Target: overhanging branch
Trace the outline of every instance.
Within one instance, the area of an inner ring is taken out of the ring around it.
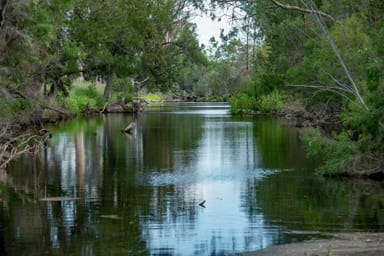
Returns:
[[[288,4],[284,4],[276,0],[270,0],[273,4],[283,9],[297,11],[312,14],[316,14],[327,18],[333,22],[334,22],[334,18],[328,14],[323,12],[319,10],[310,9],[304,8],[297,6],[290,5]],[[253,1],[254,3],[254,0]]]

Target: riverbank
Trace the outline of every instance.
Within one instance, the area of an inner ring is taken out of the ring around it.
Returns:
[[[241,253],[234,254],[233,256],[299,256],[301,255],[314,256],[379,256],[384,255],[384,233],[339,233],[337,234],[332,234],[332,238],[321,240],[313,240],[297,243],[273,246],[258,251]]]

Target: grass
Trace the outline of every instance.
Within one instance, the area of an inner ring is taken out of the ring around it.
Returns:
[[[102,96],[104,88],[103,84],[92,82],[81,82],[77,81],[74,82],[68,97],[59,97],[58,101],[62,107],[66,109],[72,113],[77,113],[85,109],[88,104],[93,108],[101,107],[103,102],[102,100]]]
[[[147,101],[160,101],[164,99],[164,96],[160,93],[148,93],[144,95],[143,98]]]
[[[78,92],[83,90],[87,90],[89,87],[94,86],[95,90],[101,95],[103,95],[105,86],[105,84],[98,82],[80,81],[74,81],[72,87],[70,94],[70,95],[74,95]]]

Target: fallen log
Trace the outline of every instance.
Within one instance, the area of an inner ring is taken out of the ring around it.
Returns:
[[[133,121],[129,123],[127,127],[122,130],[122,132],[131,134],[133,130],[136,126],[136,123]]]

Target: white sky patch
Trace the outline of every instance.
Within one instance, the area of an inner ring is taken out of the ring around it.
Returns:
[[[221,29],[224,29],[225,33],[226,33],[231,29],[232,25],[231,21],[227,16],[223,15],[225,11],[221,10],[219,10],[214,14],[218,17],[221,17],[219,22],[218,18],[217,18],[213,21],[210,16],[207,14],[202,14],[198,15],[194,18],[192,20],[193,23],[196,23],[197,27],[197,31],[198,37],[200,44],[204,44],[205,46],[209,46],[209,41],[211,37],[215,37],[218,42],[219,38]]]

